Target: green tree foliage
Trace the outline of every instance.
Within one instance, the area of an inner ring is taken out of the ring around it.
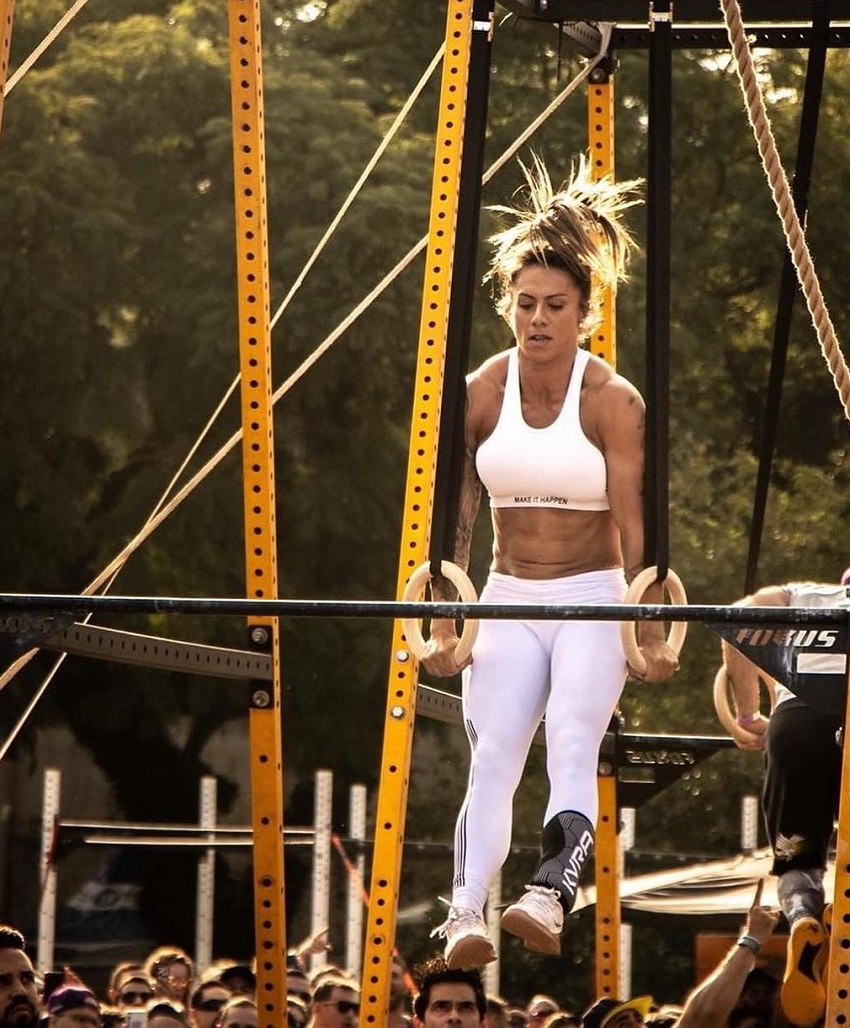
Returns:
[[[3,584],[8,590],[77,592],[139,529],[238,371],[227,8],[216,0],[117,0],[87,8],[6,99],[0,155],[0,372],[5,388],[0,422],[7,446],[0,474]],[[729,54],[679,50],[673,61],[670,555],[694,602],[729,602],[742,593],[784,240],[746,118]],[[392,284],[279,403],[275,414],[281,595],[386,599],[394,594],[422,278],[421,259]],[[265,123],[272,311],[280,305],[444,37],[444,9],[402,0],[274,0],[263,5]],[[37,724],[62,720],[102,767],[130,820],[188,820],[194,816],[197,779],[216,728],[245,712],[243,689],[72,659],[37,708]],[[353,780],[377,784],[390,626],[375,621],[308,619],[282,624],[287,821],[310,823],[312,770],[332,765],[341,794]],[[427,230],[438,79],[432,81],[298,292],[280,313],[273,336],[274,382],[284,382]],[[808,316],[797,302],[758,582],[831,577],[847,563],[846,426]],[[169,595],[242,595],[244,587],[239,454],[235,450],[131,560],[118,582],[121,592]],[[724,750],[639,810],[638,849],[723,854],[737,847],[738,797],[759,787],[759,760]],[[494,161],[581,67],[551,26],[509,16],[499,7],[493,55],[485,165]],[[850,145],[842,126],[850,80],[846,53],[830,54],[808,220],[811,249],[840,338],[849,318],[842,278],[848,263],[842,176]],[[623,702],[627,730],[717,734],[710,692],[719,650],[708,630],[692,625],[678,679],[665,687],[628,687]],[[417,730],[407,836],[431,844],[448,842],[467,771],[466,744],[458,727],[424,725]],[[618,175],[646,176],[647,54],[631,50],[618,55],[615,83]],[[796,146],[806,54],[788,51],[757,55],[775,135],[790,175]],[[618,367],[639,385],[644,377],[646,257],[639,255],[618,301]],[[580,89],[519,153],[527,163],[533,146],[558,178],[586,143],[585,103]],[[516,804],[516,846],[505,872],[505,891],[522,887],[546,797],[541,755],[535,752]],[[163,937],[191,944],[191,913],[183,902],[193,869],[175,858],[174,880],[149,892],[150,916]],[[244,628],[230,619],[122,618],[121,622],[151,632],[241,646]],[[448,885],[450,855],[432,848],[406,858],[402,905],[428,902]],[[17,5],[13,69],[65,11],[60,0]],[[510,342],[484,287],[475,296],[472,360],[476,362]],[[8,731],[48,665],[42,659],[4,693],[0,723]],[[238,429],[238,404],[231,399],[189,465],[194,470]],[[579,1006],[590,981],[591,925],[582,921],[569,958],[589,974],[562,999]],[[504,202],[522,181],[513,160],[483,190],[483,204]],[[490,556],[486,510],[475,538],[473,572],[480,583]],[[419,922],[399,931],[403,950],[423,956],[431,947]],[[504,979],[520,994],[527,958],[511,952]],[[291,869],[291,907],[300,908],[303,867]],[[644,213],[633,212],[634,233],[646,243]],[[222,803],[231,802],[236,784],[223,782]],[[482,239],[497,226],[485,212]]]

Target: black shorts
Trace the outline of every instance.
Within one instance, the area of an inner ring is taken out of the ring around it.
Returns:
[[[792,869],[826,869],[829,845],[838,811],[842,763],[842,749],[836,742],[836,734],[843,723],[843,717],[816,711],[796,697],[780,703],[771,717],[767,735],[765,758],[766,770],[763,794],[763,809],[768,838],[774,854],[772,873],[778,875]]]

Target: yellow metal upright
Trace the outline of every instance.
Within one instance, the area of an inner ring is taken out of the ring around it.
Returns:
[[[612,75],[603,70],[603,65],[599,65],[593,74],[598,77],[599,81],[591,81],[587,94],[588,146],[592,174],[595,179],[614,176],[614,85]],[[608,362],[612,367],[616,368],[616,320],[615,297],[612,289],[606,287],[600,291],[600,321],[591,339],[591,351]]]
[[[599,798],[599,814],[596,833],[595,864],[596,890],[595,981],[595,996],[617,996],[620,965],[620,907],[619,894],[620,872],[615,754],[600,757],[598,780]],[[599,80],[591,82],[587,96],[588,130],[588,144],[593,178],[614,177],[614,155],[613,78],[599,65]],[[616,325],[615,296],[612,289],[606,287],[601,293],[600,322],[590,340],[590,350],[616,368]]]
[[[445,55],[442,72],[427,249],[397,589],[399,599],[413,570],[426,560],[429,546],[455,234],[472,29],[473,0],[448,0]],[[368,916],[361,987],[361,1025],[384,1025],[389,999],[391,960],[394,942],[416,698],[418,664],[408,649],[398,621],[393,629]]]
[[[0,129],[2,129],[2,121],[4,105],[6,82],[7,82],[15,4],[15,0],[0,0]]]
[[[267,215],[260,17],[260,0],[228,0],[234,173],[241,401],[246,578],[246,597],[261,599],[277,599],[277,546],[276,542]],[[248,619],[249,646],[272,655],[272,682],[252,682],[249,702],[254,888],[258,1023],[265,1028],[280,1028],[286,1018],[282,749],[278,620],[272,617]]]
[[[830,948],[826,984],[826,1010],[825,1025],[830,1027],[850,1025],[850,918],[850,761],[848,757],[848,734],[850,730],[850,680],[848,680],[847,696],[843,734],[843,751],[836,851],[832,925],[828,943]]]

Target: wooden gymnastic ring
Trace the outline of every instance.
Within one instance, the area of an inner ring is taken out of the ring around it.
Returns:
[[[476,603],[478,598],[475,588],[468,576],[458,565],[448,561],[441,561],[440,570],[442,575],[454,585],[458,592],[461,601],[465,603]],[[408,580],[402,597],[403,601],[419,602],[423,598],[426,585],[431,579],[431,562],[425,562],[415,569]],[[402,626],[409,647],[415,658],[420,659],[425,650],[426,644],[421,628],[421,619],[413,618],[402,618]],[[458,664],[463,663],[471,652],[478,632],[479,624],[478,619],[466,618],[459,641],[455,650],[455,659]]]
[[[729,701],[729,680],[727,668],[725,664],[720,667],[715,676],[713,684],[713,697],[715,710],[721,724],[735,741],[744,744],[762,740],[764,736],[752,732],[737,723],[737,718],[733,715]],[[771,715],[775,706],[775,682],[772,678],[764,677],[760,673],[758,682],[764,686],[769,695]]]
[[[627,621],[621,623],[621,640],[629,666],[641,673],[646,673],[646,661],[637,642],[636,623]],[[624,602],[628,604],[639,604],[648,587],[657,580],[657,566],[650,566],[641,571],[630,584]],[[682,605],[688,603],[683,585],[679,577],[672,569],[668,569],[667,576],[664,582],[670,596],[671,604]],[[681,651],[687,632],[687,622],[672,622],[667,641],[678,657]]]

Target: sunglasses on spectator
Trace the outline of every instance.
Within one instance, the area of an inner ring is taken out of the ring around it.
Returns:
[[[134,1003],[143,1004],[149,1001],[154,994],[150,991],[131,991],[122,992],[119,997],[120,1002],[125,1003]]]
[[[334,1006],[340,1015],[345,1015],[349,1013],[359,1013],[360,1007],[360,1003],[346,1000],[338,1000],[336,1001],[325,1001],[317,1005]]]
[[[205,999],[195,1002],[194,1009],[206,1012],[216,1012],[222,1009],[227,999],[214,997]]]

